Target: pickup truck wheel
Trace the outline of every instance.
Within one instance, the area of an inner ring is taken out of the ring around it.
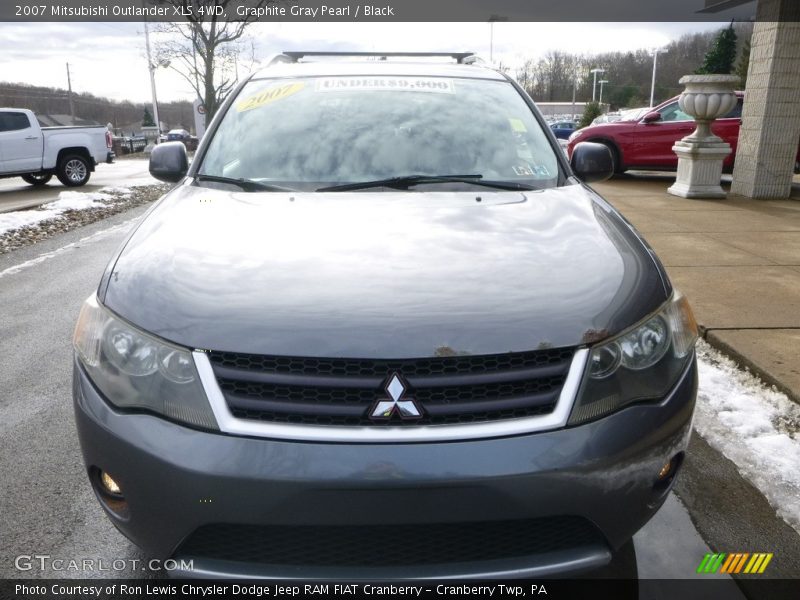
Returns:
[[[57,177],[62,184],[69,187],[76,187],[81,186],[87,183],[90,177],[90,173],[88,161],[83,157],[79,155],[69,155],[62,158],[57,169]]]
[[[22,176],[22,178],[25,182],[34,186],[42,186],[46,184],[51,180],[52,176],[51,174],[42,175],[40,174],[27,174]]]

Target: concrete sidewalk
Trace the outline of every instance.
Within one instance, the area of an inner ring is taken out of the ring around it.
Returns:
[[[800,200],[761,201],[732,196],[725,200],[689,200],[668,195],[666,189],[674,180],[674,174],[659,175],[630,175],[592,186],[627,217],[654,248],[666,267],[673,282],[689,299],[706,339],[800,403]]]

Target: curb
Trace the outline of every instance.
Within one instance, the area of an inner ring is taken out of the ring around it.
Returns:
[[[800,404],[800,393],[792,389],[761,367],[757,365],[745,355],[740,352],[734,347],[723,341],[715,334],[713,329],[708,329],[703,326],[699,326],[700,332],[700,337],[717,350],[723,353],[740,367],[742,367],[749,371],[760,379],[766,384],[775,388],[779,391],[787,395],[788,398],[794,402]]]

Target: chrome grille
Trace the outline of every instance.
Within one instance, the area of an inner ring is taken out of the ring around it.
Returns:
[[[554,410],[569,369],[574,352],[572,348],[477,356],[454,356],[390,360],[281,357],[211,351],[208,356],[221,391],[233,415],[241,419],[291,424],[371,426],[400,425],[437,425],[485,422],[550,414]],[[400,373],[409,384],[407,396],[414,399],[423,411],[423,418],[404,422],[398,418],[378,423],[369,418],[368,411],[375,401],[386,397],[382,387],[393,372]]]

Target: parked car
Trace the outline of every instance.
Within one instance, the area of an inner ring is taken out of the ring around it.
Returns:
[[[186,129],[173,129],[168,132],[166,136],[166,141],[182,141],[189,151],[196,151],[198,144],[198,138],[191,135]]]
[[[302,53],[286,53],[239,85],[217,113],[190,167],[183,143],[167,142],[152,149],[150,173],[176,185],[149,211],[110,262],[96,292],[86,301],[76,326],[73,390],[75,417],[89,481],[101,506],[117,528],[152,557],[191,558],[194,570],[181,575],[343,579],[541,576],[589,571],[610,563],[664,502],[681,467],[691,430],[698,377],[694,349],[697,332],[688,304],[642,238],[615,209],[585,184],[611,176],[611,156],[602,144],[580,144],[573,149],[571,167],[532,100],[508,75],[454,53],[457,62],[375,60],[306,62]]]
[[[168,132],[166,137],[166,141],[183,141],[191,139],[191,134],[187,130],[183,129],[173,129]]]
[[[626,115],[616,123],[592,125],[576,132],[569,137],[568,154],[581,142],[589,141],[604,144],[612,152],[615,173],[621,173],[630,169],[657,170],[677,170],[678,159],[672,148],[675,142],[688,135],[695,129],[696,124],[692,117],[680,110],[677,96],[652,109],[642,110]],[[723,167],[726,172],[732,172],[738,140],[744,96],[743,92],[737,92],[738,103],[726,116],[714,122],[712,132],[731,145],[733,152],[724,160]],[[800,149],[796,160],[800,161]]]
[[[607,113],[599,116],[593,120],[591,124],[594,125],[602,123],[611,123],[616,122],[622,119],[622,114],[617,112],[612,113]]]
[[[577,126],[575,122],[571,121],[559,121],[554,123],[550,124],[550,128],[551,128],[555,136],[560,139],[566,139],[576,130]]]
[[[20,177],[29,184],[39,186],[46,184],[55,174],[63,185],[72,187],[86,185],[97,164],[102,162],[111,163],[115,157],[112,147],[112,135],[104,126],[86,127],[41,127],[33,112],[25,109],[9,108],[0,108],[0,178]]]

